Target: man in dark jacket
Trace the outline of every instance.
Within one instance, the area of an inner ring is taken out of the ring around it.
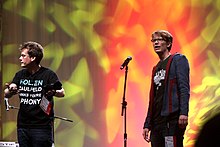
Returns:
[[[172,47],[173,38],[171,34],[167,31],[163,30],[160,30],[153,32],[152,37],[153,48],[158,55],[160,60],[157,65],[153,68],[152,75],[149,103],[147,116],[144,124],[142,136],[147,142],[151,142],[152,147],[183,147],[183,139],[185,130],[188,123],[189,99],[190,95],[189,72],[189,64],[187,59],[184,55],[176,53],[172,55],[170,51]]]

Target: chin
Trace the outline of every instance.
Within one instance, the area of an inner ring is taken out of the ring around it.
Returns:
[[[161,53],[163,51],[159,50],[155,50],[156,53]]]
[[[21,64],[21,67],[23,68],[27,67],[25,65]]]

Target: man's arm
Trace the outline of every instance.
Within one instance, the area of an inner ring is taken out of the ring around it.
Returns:
[[[190,89],[190,83],[189,74],[190,70],[189,65],[187,58],[183,55],[182,55],[177,59],[176,63],[177,81],[179,93],[180,99],[180,115],[183,115],[188,116],[189,107]]]
[[[188,117],[189,105],[190,89],[190,85],[189,74],[190,70],[188,61],[186,57],[182,55],[180,59],[178,60],[177,65],[177,70],[178,86],[180,94],[180,114],[178,124],[179,122],[179,127],[183,128],[187,126],[188,122]]]

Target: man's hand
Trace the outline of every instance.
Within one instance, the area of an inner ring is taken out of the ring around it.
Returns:
[[[148,128],[144,128],[143,131],[142,135],[145,140],[149,143],[150,142],[150,138],[149,133],[150,132]]]
[[[56,91],[57,90],[50,90],[46,93],[47,94],[45,95],[50,97],[55,95]]]
[[[188,116],[184,115],[180,115],[179,117],[179,121],[178,121],[180,129],[181,128],[185,128],[187,126],[188,122]]]
[[[5,84],[6,88],[4,91],[5,95],[5,97],[9,98],[18,93],[17,85],[13,83],[9,84],[7,83]]]

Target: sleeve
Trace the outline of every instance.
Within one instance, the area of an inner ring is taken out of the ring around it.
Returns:
[[[148,128],[150,131],[151,127],[151,119],[150,106],[148,108],[147,116],[144,123],[143,129],[146,128]]]
[[[50,71],[49,78],[49,83],[52,84],[57,83],[55,82],[59,81],[59,79],[56,73],[52,71]]]
[[[179,55],[179,57],[176,61],[175,63],[176,67],[177,81],[178,90],[180,99],[180,114],[182,115],[186,115],[188,116],[189,107],[190,89],[190,82],[189,75],[190,69],[189,64],[187,58],[183,55]]]
[[[20,77],[19,79],[20,75],[19,77],[20,73],[21,72],[17,72],[13,78],[12,83],[15,83],[18,87],[19,83],[19,81]]]
[[[59,82],[59,79],[56,73],[50,69],[48,68],[43,67],[43,73],[44,71],[43,76],[45,77],[43,77],[45,84],[44,82],[44,86],[49,85],[51,85],[57,82],[58,80]]]
[[[149,102],[147,115],[144,123],[144,127],[142,128],[148,128],[150,131],[151,127],[151,123],[152,113],[152,109],[154,94],[154,89],[153,82],[153,78],[156,68],[156,66],[155,66],[152,71],[152,73],[151,77],[152,75],[151,80],[151,86],[149,96]]]
[[[60,82],[58,77],[56,73],[49,69],[47,69],[46,78],[46,80],[45,78],[46,82],[43,88],[44,92],[43,90],[43,93],[46,93],[51,90],[55,90],[62,89],[62,85],[61,82]],[[53,98],[52,97],[56,94],[55,93],[49,96],[49,94],[47,97],[49,100]]]

